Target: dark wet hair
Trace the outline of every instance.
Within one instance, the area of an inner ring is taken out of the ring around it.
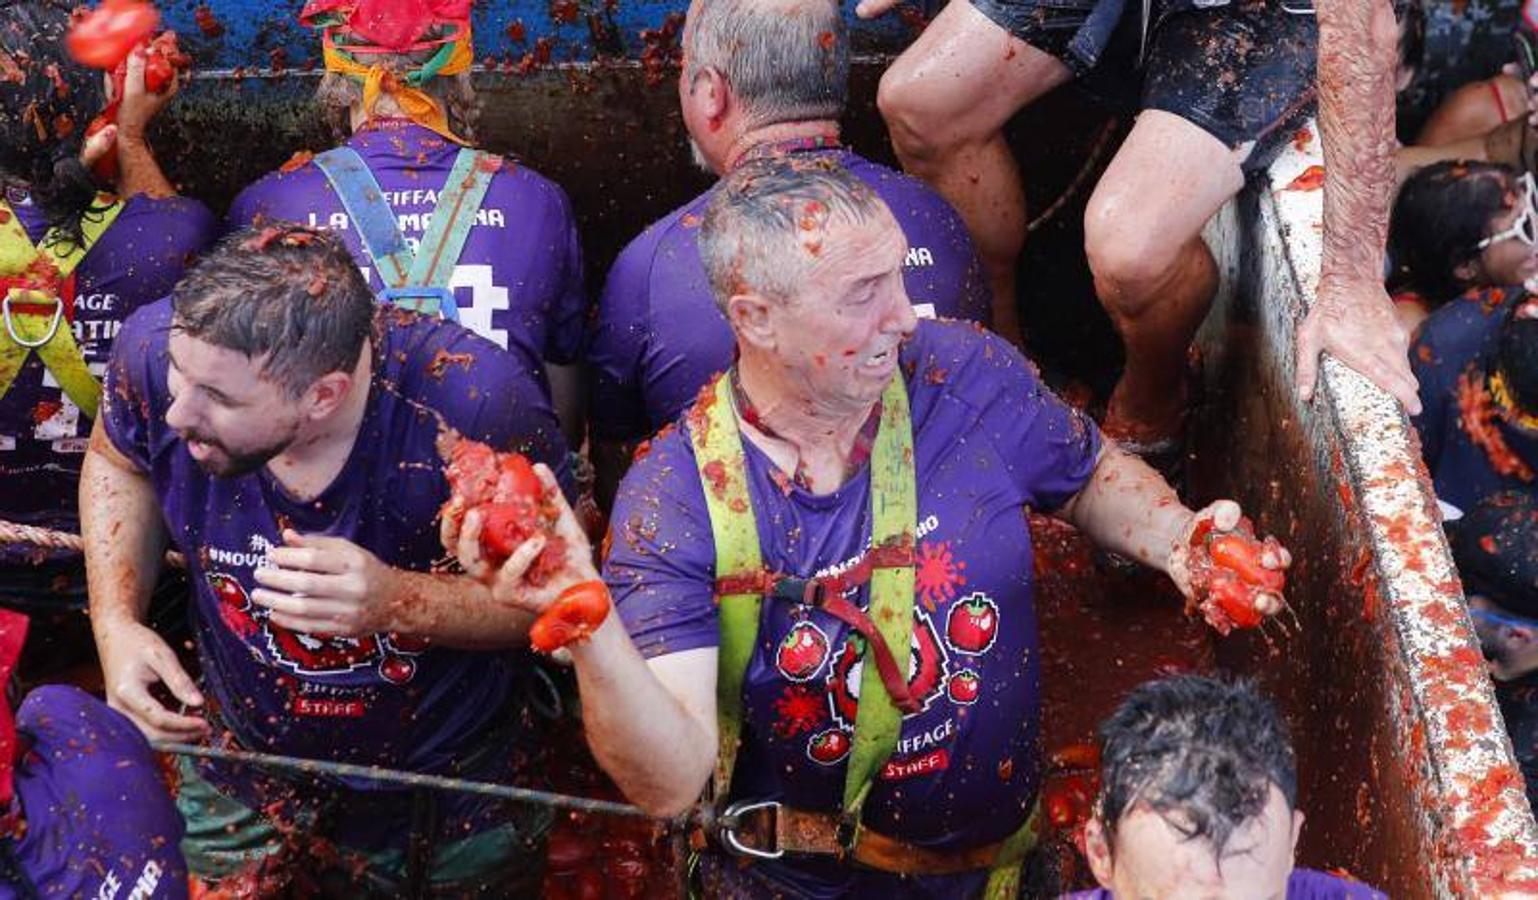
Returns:
[[[254,358],[266,356],[262,375],[283,388],[292,399],[302,394],[316,379],[331,372],[352,370],[371,331],[376,308],[373,295],[345,245],[331,233],[281,221],[259,225],[232,235],[194,266],[173,291],[174,328],[189,336]]]
[[[21,187],[28,191],[43,213],[50,227],[57,227],[69,240],[81,241],[80,219],[91,211],[100,185],[79,159],[85,128],[103,105],[99,75],[75,63],[64,50],[64,37],[70,22],[70,6],[54,0],[22,0],[18,2],[0,2],[0,180],[8,187]]]
[[[1447,525],[1450,547],[1467,594],[1479,594],[1511,614],[1538,621],[1538,499],[1521,490],[1494,494],[1483,499],[1462,518]]]
[[[1235,830],[1262,812],[1272,783],[1280,789],[1290,808],[1295,808],[1297,793],[1296,763],[1287,728],[1273,705],[1250,682],[1195,675],[1179,675],[1139,685],[1102,726],[1102,786],[1097,815],[1112,836],[1127,812],[1140,805],[1152,809],[1189,840],[1207,839],[1218,858]]]
[[[861,223],[888,211],[884,203],[868,186],[830,159],[777,156],[754,160],[738,167],[720,182],[704,212],[698,238],[702,261],[718,304],[722,309],[733,294],[745,287],[781,301],[795,294],[812,258],[799,246],[801,232],[819,227],[833,217],[852,223]]]
[[[1471,285],[1457,277],[1453,270],[1479,256],[1478,243],[1490,234],[1490,220],[1508,209],[1508,195],[1518,189],[1516,170],[1503,165],[1473,161],[1442,161],[1418,170],[1402,185],[1392,210],[1389,245],[1396,269],[1392,280],[1400,287],[1414,287],[1433,307],[1454,298]]]
[[[1502,375],[1513,401],[1523,412],[1538,413],[1538,299],[1527,298],[1511,307],[1501,327],[1496,352],[1496,368]]]

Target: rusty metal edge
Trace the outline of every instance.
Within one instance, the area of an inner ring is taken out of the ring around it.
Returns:
[[[1424,842],[1437,883],[1430,886],[1437,896],[1482,898],[1538,896],[1538,833],[1504,729],[1470,741],[1466,717],[1460,729],[1449,718],[1468,703],[1483,707],[1497,726],[1501,721],[1490,682],[1477,667],[1470,678],[1448,678],[1449,671],[1467,670],[1470,658],[1481,658],[1411,425],[1396,402],[1361,376],[1333,359],[1326,359],[1312,410],[1293,399],[1296,416],[1337,434],[1357,509],[1349,527],[1363,536],[1372,550],[1372,565],[1403,668],[1406,682],[1395,687],[1388,712],[1399,746],[1409,752],[1422,743],[1429,757],[1420,799]],[[1272,287],[1261,312],[1288,386],[1292,380],[1296,325],[1314,300],[1321,257],[1322,191],[1288,191],[1285,187],[1310,166],[1323,164],[1318,140],[1311,137],[1285,149],[1260,181],[1259,214],[1253,239],[1278,241],[1290,283]],[[1475,786],[1499,785],[1497,792],[1475,791]]]

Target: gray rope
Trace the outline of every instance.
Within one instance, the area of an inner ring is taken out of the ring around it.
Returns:
[[[313,775],[359,778],[397,785],[474,794],[576,811],[639,818],[651,818],[647,813],[635,806],[618,802],[579,797],[505,785],[368,766],[192,745],[174,742],[151,742],[154,749],[167,753],[288,770]]]

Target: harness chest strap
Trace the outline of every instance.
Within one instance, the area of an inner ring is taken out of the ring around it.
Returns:
[[[100,383],[90,371],[67,320],[63,297],[44,290],[7,286],[0,301],[0,396],[8,392],[31,353],[35,352],[69,399],[89,417],[96,417],[100,398]],[[97,195],[97,208],[81,218],[82,239],[77,242],[64,237],[57,229],[50,230],[39,246],[33,245],[14,210],[0,198],[0,277],[20,275],[38,261],[46,261],[56,269],[61,283],[70,278],[82,260],[121,213],[124,203],[108,195]]]
[[[865,639],[865,658],[876,665],[864,665],[854,739],[848,759],[841,816],[779,809],[773,829],[776,841],[792,832],[814,840],[794,840],[781,851],[848,854],[860,863],[898,872],[899,859],[913,859],[950,872],[992,867],[988,897],[1019,883],[1019,862],[1035,844],[1035,815],[1007,840],[947,864],[900,841],[862,831],[859,814],[878,773],[897,746],[903,710],[917,712],[917,704],[907,691],[909,653],[913,624],[914,580],[912,549],[917,506],[911,419],[906,388],[901,377],[894,376],[884,392],[881,423],[871,455],[872,549],[845,573],[820,579],[792,579],[766,571],[747,481],[747,467],[729,381],[723,375],[702,395],[689,427],[697,467],[704,487],[715,547],[720,626],[717,701],[720,745],[713,785],[714,797],[723,802],[728,795],[743,725],[743,684],[757,641],[763,597],[816,605],[855,627]],[[843,592],[868,580],[871,586],[868,614],[844,599]]]
[[[385,284],[384,298],[406,308],[458,322],[458,311],[449,282],[501,160],[494,155],[466,148],[461,149],[440,193],[429,224],[415,254],[408,246],[393,210],[385,200],[381,186],[361,156],[350,147],[341,146],[315,156],[313,161],[330,182]]]

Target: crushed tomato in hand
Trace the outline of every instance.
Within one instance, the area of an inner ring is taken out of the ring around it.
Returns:
[[[531,646],[539,652],[548,653],[567,645],[590,637],[606,618],[611,606],[609,594],[603,582],[594,580],[580,583],[567,588],[538,618],[530,628],[529,635]]]
[[[456,515],[458,525],[470,510],[478,510],[482,520],[480,549],[492,565],[500,566],[527,540],[539,533],[546,535],[546,544],[525,575],[525,580],[534,587],[542,586],[566,564],[566,542],[552,532],[559,512],[544,492],[543,485],[527,458],[515,452],[499,453],[487,445],[450,432],[439,440],[439,453],[447,461],[446,475],[453,499],[444,507],[443,515]],[[460,501],[457,512],[451,508],[454,498]]]
[[[191,68],[192,58],[181,51],[174,31],[165,31],[150,41],[146,50],[144,79],[146,91],[156,94],[162,93],[173,84],[178,74]],[[87,127],[85,134],[87,140],[116,122],[127,73],[128,53],[124,53],[112,69],[113,100]],[[93,165],[93,171],[99,178],[113,183],[118,177],[117,148],[113,147]]]
[[[1196,608],[1213,628],[1224,636],[1235,628],[1245,629],[1259,626],[1267,616],[1279,610],[1285,587],[1285,571],[1264,566],[1262,559],[1268,555],[1279,561],[1283,555],[1283,547],[1274,537],[1256,538],[1250,519],[1243,518],[1233,532],[1215,533],[1210,517],[1197,524],[1190,539],[1189,567]]]
[[[73,23],[65,39],[66,49],[77,62],[90,68],[111,69],[125,61],[135,46],[148,39],[159,23],[159,14],[153,5],[142,0],[105,0],[100,6],[79,16]]]

